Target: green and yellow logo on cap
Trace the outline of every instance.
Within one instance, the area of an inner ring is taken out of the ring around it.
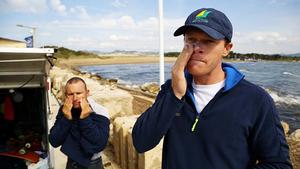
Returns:
[[[193,22],[203,21],[201,22],[208,22],[208,20],[206,19],[210,12],[211,14],[211,11],[210,11],[205,10],[201,11],[198,15],[197,13],[195,20],[194,18]]]

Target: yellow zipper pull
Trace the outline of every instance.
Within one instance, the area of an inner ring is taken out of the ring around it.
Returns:
[[[194,131],[199,119],[199,116],[197,116],[191,130],[193,133]]]

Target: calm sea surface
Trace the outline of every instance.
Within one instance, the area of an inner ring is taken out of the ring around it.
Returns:
[[[289,123],[291,131],[300,128],[300,62],[285,62],[263,61],[257,62],[230,62],[244,74],[246,79],[266,89],[275,101],[281,117],[281,119]],[[159,63],[155,64],[129,64],[107,65],[85,66],[80,67],[80,70],[84,72],[88,72],[99,75],[105,78],[114,78],[119,80],[119,83],[131,85],[140,85],[147,82],[154,82],[159,83]],[[170,71],[173,63],[165,63],[165,79],[169,79],[171,76]]]

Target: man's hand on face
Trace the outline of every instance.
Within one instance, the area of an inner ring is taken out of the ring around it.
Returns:
[[[92,111],[89,105],[89,104],[85,98],[82,98],[80,104],[82,111],[80,115],[80,119],[83,119],[89,116]]]
[[[71,98],[67,96],[64,103],[62,110],[64,114],[64,115],[68,120],[72,120],[72,115],[71,110],[73,106],[73,105],[72,101],[73,102]]]
[[[180,99],[185,95],[187,87],[186,78],[185,80],[184,71],[186,66],[190,58],[193,53],[193,47],[191,44],[185,43],[183,48],[174,65],[172,68],[172,88],[175,95],[178,99]]]

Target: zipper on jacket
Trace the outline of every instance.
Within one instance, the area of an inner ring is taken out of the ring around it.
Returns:
[[[193,132],[195,131],[195,127],[196,127],[199,120],[199,114],[198,114],[195,119],[194,123],[191,129],[192,133]]]

